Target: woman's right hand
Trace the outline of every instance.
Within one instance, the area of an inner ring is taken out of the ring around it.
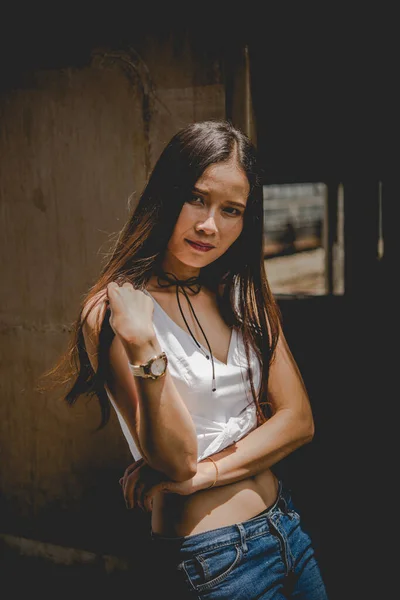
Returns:
[[[170,480],[163,474],[150,468],[142,458],[127,467],[119,482],[122,487],[125,501],[127,508],[133,508],[137,506],[143,510],[148,511],[152,511],[153,498],[158,493],[170,493],[183,496],[187,496],[210,487],[210,478],[212,482],[214,476],[215,470],[212,464],[206,459],[198,463],[196,474],[190,479],[180,482]]]
[[[107,294],[111,313],[110,320],[110,324],[115,334],[119,336],[124,343],[133,344],[139,346],[154,338],[155,334],[152,321],[154,306],[152,299],[140,290],[135,289],[130,282],[124,282],[121,287],[117,282],[113,281],[107,285]]]
[[[138,507],[143,510],[151,511],[151,502],[144,504],[143,496],[148,490],[159,486],[160,482],[165,481],[165,475],[160,472],[152,469],[142,458],[128,466],[119,482],[122,487],[124,497],[127,508],[132,509]]]

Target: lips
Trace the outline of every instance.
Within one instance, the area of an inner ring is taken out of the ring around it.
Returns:
[[[190,240],[186,239],[186,242],[193,248],[197,250],[205,252],[210,250],[214,248],[214,246],[210,244],[203,243]]]

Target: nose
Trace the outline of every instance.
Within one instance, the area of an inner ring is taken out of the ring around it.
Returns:
[[[214,218],[213,215],[209,215],[205,221],[202,221],[196,224],[195,228],[197,232],[202,231],[207,234],[214,234],[218,232],[218,229]]]

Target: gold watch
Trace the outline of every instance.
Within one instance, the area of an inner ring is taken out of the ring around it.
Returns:
[[[129,366],[133,375],[139,377],[146,378],[150,378],[154,380],[158,379],[164,376],[166,372],[168,361],[166,353],[162,351],[162,353],[151,358],[146,363],[138,365],[134,365],[129,362]]]

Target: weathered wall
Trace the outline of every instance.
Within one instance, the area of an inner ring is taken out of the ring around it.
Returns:
[[[32,71],[20,79],[20,83],[3,90],[0,99],[0,170],[2,289],[0,361],[1,531],[84,548],[109,551],[123,547],[124,537],[118,529],[127,519],[118,480],[131,458],[114,416],[104,431],[93,432],[99,421],[97,402],[82,397],[74,408],[67,407],[58,392],[41,394],[34,391],[38,375],[51,366],[67,345],[70,327],[77,314],[81,298],[96,279],[112,243],[138,198],[156,158],[173,133],[192,120],[224,116],[225,102],[219,58],[199,52],[184,34],[179,38],[144,37],[136,48],[94,47],[91,60],[84,65]]]

